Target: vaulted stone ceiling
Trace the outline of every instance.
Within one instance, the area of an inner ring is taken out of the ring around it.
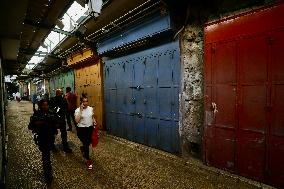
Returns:
[[[6,1],[0,1],[0,54],[2,65],[4,69],[4,74],[9,75],[16,74],[20,74],[23,69],[51,30],[55,25],[55,21],[63,15],[73,2],[73,0],[21,0],[16,2],[14,1],[4,0]]]

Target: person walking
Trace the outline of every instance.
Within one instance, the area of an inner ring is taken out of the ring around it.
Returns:
[[[37,98],[37,94],[34,92],[31,99],[33,104],[33,109],[34,113],[36,110],[35,106],[38,102]]]
[[[70,87],[66,87],[66,92],[65,96],[68,104],[68,108],[66,116],[67,122],[69,129],[68,127],[67,131],[72,131],[72,130],[71,117],[72,119],[72,120],[75,126],[76,126],[76,123],[74,114],[77,107],[76,104],[77,100],[77,96],[73,93],[72,94],[71,89]]]
[[[63,147],[63,151],[67,153],[71,153],[73,151],[69,148],[67,140],[66,122],[65,120],[66,114],[68,107],[66,99],[63,96],[63,92],[61,89],[57,89],[56,92],[56,96],[51,99],[51,105],[54,112],[58,115],[60,122],[59,127],[61,135],[62,143]],[[54,145],[54,149],[56,152],[56,149]]]
[[[14,99],[18,102],[22,101],[21,100],[21,95],[18,91],[15,96],[16,99]]]
[[[31,118],[31,121],[29,125],[29,129],[34,133],[34,137],[35,141],[39,148],[42,154],[42,159],[45,181],[49,184],[51,183],[53,179],[52,172],[52,167],[50,157],[50,151],[52,150],[54,143],[56,133],[57,135],[57,130],[56,126],[58,122],[55,114],[49,111],[49,104],[48,100],[44,99],[44,100],[39,101],[38,105],[39,105],[38,111],[35,111]]]
[[[92,169],[93,167],[92,161],[91,161],[89,153],[89,145],[91,144],[92,140],[92,133],[94,128],[97,124],[97,123],[94,117],[93,108],[89,106],[88,105],[88,99],[85,95],[85,97],[82,97],[80,107],[75,110],[75,121],[78,123],[77,128],[77,135],[80,140],[81,141],[83,146],[80,147],[81,152],[83,153],[83,157],[85,158],[86,164],[88,169]]]

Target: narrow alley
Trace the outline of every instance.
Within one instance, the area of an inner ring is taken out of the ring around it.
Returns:
[[[109,188],[188,188],[196,189],[201,188],[207,189],[214,188],[236,188],[240,189],[249,188],[261,188],[265,186],[256,182],[221,171],[214,168],[208,168],[196,160],[188,162],[174,155],[110,136],[104,133],[100,133],[100,139],[99,144],[92,154],[92,158],[94,161],[94,169],[90,171],[86,169],[84,162],[79,149],[80,143],[76,136],[75,131],[68,132],[69,146],[73,149],[73,153],[67,155],[61,151],[52,154],[52,161],[54,173],[54,180],[50,188],[72,189]],[[34,144],[32,134],[27,127],[32,110],[32,103],[25,101],[18,102],[14,101],[9,101],[7,111],[7,124],[9,140],[8,145],[7,189],[29,189],[34,188],[38,189],[47,187],[44,181],[41,160],[41,155],[36,145]],[[57,147],[60,149],[60,137],[58,136],[56,142]]]
[[[213,0],[207,1],[133,0],[22,0],[16,4],[12,1],[0,1],[0,189],[84,188],[191,188],[195,189],[232,188],[246,189],[274,187],[284,189],[284,102],[282,98],[284,94],[284,0]],[[97,142],[98,131],[100,136],[98,147],[89,150],[90,142]]]

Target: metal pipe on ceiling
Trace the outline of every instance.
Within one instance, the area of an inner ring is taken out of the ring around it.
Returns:
[[[148,12],[146,11],[156,6],[162,2],[160,1],[156,2],[147,7],[131,16],[124,19],[125,17],[134,12],[140,8],[144,6],[148,3],[149,3],[154,0],[148,0],[134,9],[130,11],[122,16],[116,19],[109,24],[100,29],[86,37],[84,38],[87,40],[93,40],[93,39],[103,35],[103,29],[107,27],[112,26],[110,29],[116,28],[117,27],[122,28],[118,25],[121,25],[125,23],[126,22],[128,22],[128,24],[123,26],[121,26],[124,27],[130,24],[131,24],[139,19],[141,19],[141,17],[137,18],[137,19],[133,19],[133,18],[137,17],[142,14],[142,13],[147,12],[146,14],[143,14],[143,17],[150,15],[157,10],[150,11],[152,12]],[[78,43],[74,45],[60,54],[60,56],[64,57],[69,55],[71,50],[72,52],[76,49],[79,49],[84,46],[79,47],[79,48],[75,46],[78,46]],[[94,35],[99,32],[102,32],[102,33],[95,36]],[[128,21],[132,19],[134,20],[132,20],[131,22]],[[119,22],[120,21],[122,22]],[[118,22],[120,23],[117,23]]]
[[[154,10],[149,12],[146,10],[148,10],[157,5],[158,4],[160,3],[158,2],[156,3],[155,3],[144,9],[129,17],[125,19],[118,23],[116,23],[112,22],[108,25],[107,26],[113,26],[111,28],[107,29],[109,31],[114,29],[115,28],[121,29],[123,27],[127,27],[127,26],[132,24],[134,22],[142,18],[140,17],[135,19],[136,15],[138,17],[140,15],[145,12],[147,13],[143,14],[143,17],[146,17],[154,13],[157,10]],[[98,38],[103,35],[104,35],[104,32],[101,32],[101,33],[89,39],[92,40],[95,38]],[[101,29],[96,32],[101,31],[102,31],[102,29]],[[126,25],[125,25],[122,24],[127,23]],[[104,30],[106,27],[106,26],[104,28],[103,26]],[[124,26],[121,26],[119,25],[123,25]]]
[[[149,0],[145,2],[132,10],[120,17],[111,22],[111,23],[96,31],[86,37],[87,39],[91,39],[93,38],[92,36],[99,32],[101,32],[103,29],[113,25],[113,23],[117,25],[116,22],[117,22],[122,19],[123,19],[133,12],[134,12],[148,3],[152,1],[153,0]],[[140,11],[137,13],[140,13],[144,11],[144,10]]]

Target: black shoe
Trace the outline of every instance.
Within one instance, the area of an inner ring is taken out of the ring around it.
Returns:
[[[55,147],[57,146],[54,145],[51,150],[53,150],[51,151],[55,153],[58,152],[60,151]]]
[[[51,175],[46,175],[45,177],[45,181],[47,185],[51,185],[51,184],[53,180],[53,176]]]
[[[72,153],[72,149],[68,148],[70,147],[66,147],[62,150],[66,153]]]

